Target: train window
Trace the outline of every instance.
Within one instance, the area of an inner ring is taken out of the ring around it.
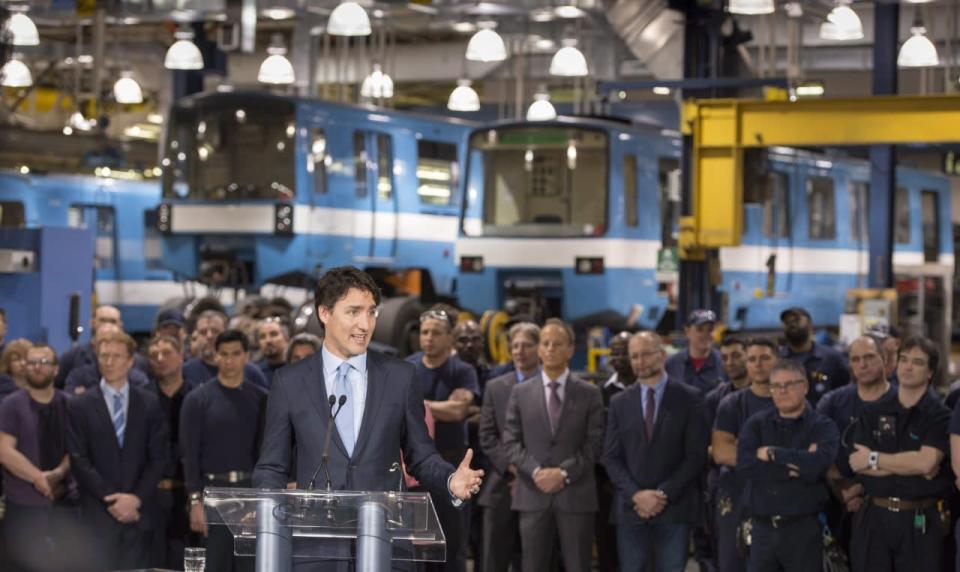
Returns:
[[[86,229],[92,227],[96,229],[94,251],[94,266],[96,270],[105,270],[115,268],[115,213],[113,207],[74,205],[68,210],[68,223],[69,227]]]
[[[293,101],[246,96],[220,94],[216,97],[177,105],[171,113],[169,130],[162,164],[164,168],[163,189],[164,197],[203,200],[238,200],[261,199],[289,201],[294,198],[296,135],[295,110]]]
[[[418,187],[417,192],[421,203],[439,206],[445,206],[453,204],[458,183],[459,169],[456,145],[449,143],[425,140],[420,139],[418,143],[418,156],[417,171]]]
[[[377,187],[380,200],[388,200],[392,197],[393,191],[393,157],[392,144],[390,136],[386,134],[377,134],[377,158],[378,174]]]
[[[359,198],[363,198],[367,196],[367,165],[368,157],[366,149],[366,141],[365,132],[354,132],[353,140],[355,187],[355,195]]]
[[[23,203],[19,201],[0,201],[0,228],[25,228],[25,216]]]
[[[939,227],[939,222],[938,196],[935,191],[923,190],[921,193],[921,218],[923,245],[924,261],[930,263],[936,263],[939,259],[940,238]]]
[[[789,180],[787,175],[781,172],[769,171],[765,179],[766,191],[763,196],[763,232],[765,236],[773,238],[784,238],[790,236],[789,215],[789,195],[788,190]]]
[[[911,218],[909,198],[909,190],[899,186],[896,190],[894,199],[895,217],[895,239],[896,243],[907,244],[911,242]]]
[[[311,128],[310,148],[307,160],[307,171],[313,174],[314,188],[315,193],[324,194],[328,191],[327,180],[327,167],[331,161],[331,157],[327,154],[327,140],[323,129]]]
[[[681,203],[680,174],[679,160],[670,158],[660,158],[659,163],[659,179],[661,214],[661,242],[664,247],[678,246],[679,219]]]
[[[623,189],[625,220],[627,226],[636,227],[638,224],[638,207],[637,202],[638,198],[637,185],[637,163],[636,156],[632,155],[625,155],[623,159]]]
[[[806,179],[806,191],[808,215],[808,235],[810,239],[829,240],[836,238],[836,211],[833,178],[813,176]]]
[[[469,179],[483,181],[483,234],[507,236],[601,236],[607,232],[608,158],[608,135],[606,131],[562,126],[523,125],[477,132],[470,138],[471,154],[482,156],[477,160],[471,160],[470,169],[482,169],[481,175]]]
[[[851,181],[848,186],[849,192],[851,239],[858,242],[866,242],[868,235],[868,217],[869,183],[862,181]]]
[[[148,209],[144,211],[144,235],[143,254],[145,267],[149,270],[165,270],[162,254],[162,236],[159,230],[157,230],[157,208],[152,209]]]

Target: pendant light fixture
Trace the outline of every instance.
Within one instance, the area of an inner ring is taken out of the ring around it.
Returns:
[[[460,79],[458,83],[457,87],[452,91],[448,99],[448,103],[447,108],[452,111],[469,112],[477,111],[481,108],[479,96],[475,90],[471,87],[471,83],[469,79]]]
[[[198,70],[203,69],[204,63],[202,55],[199,49],[193,41],[194,34],[188,27],[181,27],[175,34],[176,42],[167,50],[164,62],[164,67],[168,69],[177,70]]]
[[[142,87],[132,78],[132,72],[128,71],[123,71],[119,79],[114,83],[113,89],[114,97],[117,103],[124,104],[139,104],[143,102]]]
[[[495,22],[482,22],[478,24],[479,30],[473,35],[469,41],[466,52],[466,59],[470,61],[489,62],[495,62],[507,60],[507,52],[505,44],[502,38],[494,29],[496,25]]]
[[[577,48],[575,39],[563,40],[563,47],[553,56],[549,70],[550,74],[555,76],[572,77],[583,77],[588,75],[588,68],[586,60],[582,52]]]
[[[729,0],[728,6],[728,10],[731,14],[748,15],[757,15],[770,14],[775,11],[775,5],[774,0]]]
[[[864,37],[862,23],[860,18],[854,10],[848,6],[846,0],[840,0],[827,17],[827,21],[821,24],[819,34],[821,39],[837,41],[848,41],[859,40]]]
[[[369,36],[372,32],[369,16],[366,11],[361,5],[356,2],[348,0],[340,3],[331,14],[328,21],[327,31],[330,35],[337,36]]]
[[[923,25],[918,8],[911,31],[912,35],[900,48],[897,61],[898,67],[930,67],[939,65],[939,57],[935,46],[926,34],[926,29]]]
[[[274,85],[288,85],[294,83],[295,79],[295,74],[292,64],[285,55],[287,51],[281,34],[273,34],[270,45],[267,49],[268,56],[261,64],[258,74],[258,82]]]
[[[39,45],[39,34],[36,26],[26,13],[20,12],[14,12],[6,22],[4,28],[7,36],[11,38],[13,46],[34,46]]]
[[[556,119],[557,115],[554,107],[549,100],[549,95],[543,87],[534,97],[534,101],[530,106],[527,111],[526,117],[527,121],[550,121]]]

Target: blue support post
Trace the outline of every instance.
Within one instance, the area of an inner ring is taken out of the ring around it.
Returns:
[[[888,288],[893,286],[894,280],[892,259],[893,255],[894,201],[896,155],[894,145],[879,145],[870,147],[870,163],[871,169],[868,208],[869,257],[868,288]],[[893,95],[897,93],[897,63],[899,12],[899,3],[878,3],[874,5],[875,33],[873,48],[873,95]]]

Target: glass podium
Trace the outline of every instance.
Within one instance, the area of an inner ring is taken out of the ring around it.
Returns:
[[[284,490],[210,487],[203,493],[208,525],[226,525],[234,536],[236,555],[256,555],[256,572],[289,572],[295,560],[355,560],[357,572],[388,572],[393,561],[444,562],[446,557],[445,538],[428,493]]]

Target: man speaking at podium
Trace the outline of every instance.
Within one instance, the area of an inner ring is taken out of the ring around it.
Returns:
[[[317,314],[325,328],[324,344],[320,352],[276,372],[268,400],[264,435],[260,455],[252,477],[253,488],[285,489],[290,476],[292,443],[296,443],[297,457],[296,481],[299,488],[307,488],[320,465],[330,416],[335,415],[327,464],[332,490],[378,491],[396,490],[401,476],[390,468],[399,462],[401,450],[408,471],[427,489],[437,494],[449,493],[451,502],[458,504],[478,493],[484,471],[470,469],[472,450],[468,451],[456,469],[439,455],[426,429],[422,392],[415,377],[413,365],[367,349],[376,325],[381,298],[377,285],[369,275],[353,267],[337,267],[326,272],[317,285],[315,299]],[[330,395],[344,404],[338,409],[331,405]],[[317,488],[326,488],[326,478],[322,472]]]

